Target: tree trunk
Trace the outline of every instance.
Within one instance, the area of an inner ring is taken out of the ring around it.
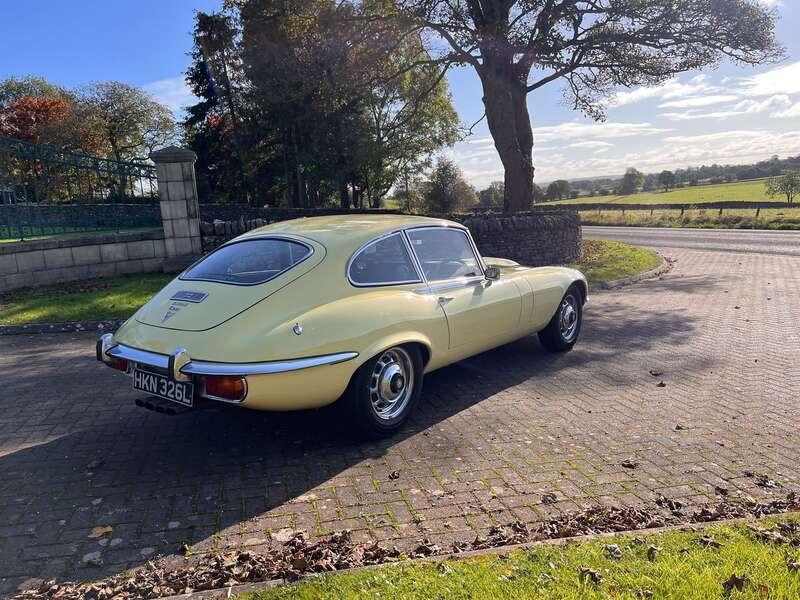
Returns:
[[[340,208],[347,211],[350,207],[350,203],[348,185],[345,180],[339,180],[339,190]]]
[[[483,90],[483,101],[486,109],[487,123],[505,171],[505,181],[504,208],[506,212],[518,212],[528,210],[533,200],[533,182],[534,170],[532,158],[533,136],[526,100],[527,92],[525,83],[513,73],[513,66],[509,60],[486,56],[484,65],[480,74]]]

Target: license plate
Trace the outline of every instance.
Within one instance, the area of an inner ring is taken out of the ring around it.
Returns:
[[[193,384],[189,383],[176,381],[166,376],[137,369],[133,369],[133,389],[140,391],[188,406],[193,406]]]

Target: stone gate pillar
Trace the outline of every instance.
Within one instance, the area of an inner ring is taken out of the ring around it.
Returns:
[[[150,159],[156,164],[160,203],[165,240],[166,258],[164,262],[164,271],[171,272],[182,270],[202,254],[200,230],[200,219],[197,188],[195,178],[194,164],[197,158],[194,152],[187,149],[172,146],[150,153]]]

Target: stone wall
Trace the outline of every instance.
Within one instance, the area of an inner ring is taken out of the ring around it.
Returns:
[[[532,266],[559,265],[569,263],[578,259],[581,253],[582,239],[580,219],[576,212],[556,211],[551,212],[537,211],[538,212],[509,215],[497,215],[489,214],[469,216],[453,215],[447,217],[461,223],[470,229],[481,254],[485,256],[512,259],[522,264]]]
[[[436,215],[442,218],[458,221],[469,228],[482,255],[516,260],[522,264],[533,266],[565,264],[576,260],[580,255],[582,239],[580,221],[577,213],[562,210],[548,212],[540,211],[515,215],[486,214],[478,215]],[[243,233],[270,223],[300,216],[318,216],[322,214],[354,214],[346,211],[332,210],[323,212],[309,210],[300,215],[296,209],[253,209],[248,218],[241,214],[237,220],[226,220],[216,219],[211,222],[203,220],[200,225],[204,253]],[[226,213],[205,213],[201,206],[201,215]],[[371,211],[384,213],[388,211]]]
[[[53,284],[76,280],[125,274],[161,271],[166,253],[163,229],[150,231],[97,234],[71,238],[36,240],[0,244],[0,293],[17,288]]]

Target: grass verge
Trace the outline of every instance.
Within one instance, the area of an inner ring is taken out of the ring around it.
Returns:
[[[659,266],[662,260],[656,253],[646,249],[622,243],[602,240],[584,240],[583,252],[578,262],[568,265],[582,271],[590,283],[604,283],[640,274],[651,270]]]
[[[741,209],[709,210],[700,209],[681,212],[677,210],[594,210],[580,212],[581,221],[583,225],[659,227],[671,227],[733,229],[796,230],[800,230],[800,208],[788,208],[784,209],[766,209],[758,211]]]
[[[562,545],[548,545],[496,555],[389,566],[315,578],[296,584],[240,596],[240,600],[343,598],[466,598],[507,598],[583,600],[614,598],[631,599],[652,598],[682,600],[691,599],[750,598],[795,599],[800,597],[800,558],[796,545],[800,519],[793,517],[761,521],[758,525],[721,524],[695,531],[675,531],[649,535],[645,537],[624,535]]]
[[[97,321],[109,319],[126,319],[132,314],[166,284],[174,276],[158,273],[152,274],[130,275],[107,279],[101,279],[8,292],[0,296],[0,325],[18,325],[30,323],[54,323],[76,321]]]

